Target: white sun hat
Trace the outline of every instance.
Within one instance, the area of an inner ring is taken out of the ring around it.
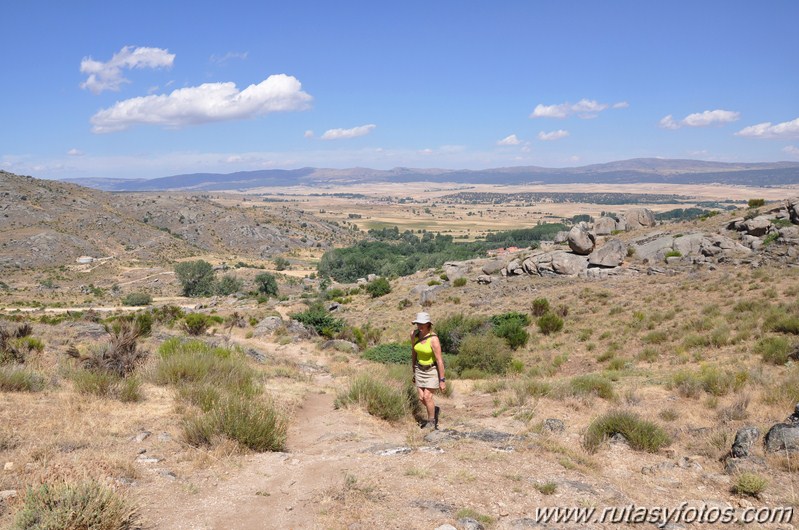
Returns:
[[[412,321],[413,324],[424,324],[431,323],[430,315],[426,312],[419,312],[416,316],[415,320]]]

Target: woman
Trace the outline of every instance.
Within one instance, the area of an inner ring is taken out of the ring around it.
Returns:
[[[413,322],[418,328],[411,334],[412,356],[412,370],[419,397],[427,412],[427,421],[421,424],[422,428],[428,428],[437,429],[440,408],[434,405],[433,391],[437,389],[444,391],[446,387],[440,340],[432,331],[432,324],[429,314],[425,312],[419,312]]]

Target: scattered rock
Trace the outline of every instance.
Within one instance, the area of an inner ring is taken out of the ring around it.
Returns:
[[[772,225],[771,218],[764,216],[759,216],[752,219],[747,220],[741,223],[738,227],[738,229],[744,231],[749,235],[757,237],[761,237],[766,235]]]
[[[725,462],[725,473],[731,475],[737,475],[744,472],[761,472],[767,470],[767,465],[764,458],[757,456],[746,456],[748,457],[734,458],[728,458]]]
[[[441,525],[435,528],[435,530],[458,530],[457,528],[449,524],[443,524],[445,525]]]
[[[140,431],[133,439],[134,442],[140,443],[142,442],[151,435],[151,432],[147,431]]]
[[[794,224],[799,224],[799,197],[795,197],[787,200],[787,208],[789,213],[790,221]]]
[[[352,353],[358,353],[360,349],[357,344],[352,342],[340,339],[336,339],[323,342],[319,347],[324,350],[333,349],[339,351],[347,352]]]
[[[552,260],[551,264],[554,272],[561,275],[576,276],[584,274],[588,266],[588,261],[587,257],[574,254],[563,251],[557,251],[552,254]]]
[[[749,456],[750,451],[754,444],[760,436],[760,432],[756,427],[750,426],[739,429],[736,434],[734,442],[732,446],[731,453],[732,457],[737,458],[741,458]]]
[[[490,284],[492,281],[492,277],[486,274],[482,274],[484,275],[479,275],[476,280],[478,284],[485,285]]]
[[[501,271],[505,266],[504,260],[496,259],[490,261],[486,263],[482,266],[482,272],[487,275],[495,274]]]
[[[427,510],[438,512],[444,514],[448,514],[452,513],[456,509],[451,505],[435,501],[427,500],[417,500],[412,503],[413,506]]]
[[[785,451],[792,452],[799,450],[799,424],[780,423],[772,426],[767,433],[764,440],[765,451],[769,453]]]
[[[594,233],[598,236],[611,235],[617,228],[616,219],[607,216],[603,216],[596,220],[594,224]]]
[[[15,467],[15,466],[14,462],[6,462],[4,465],[4,471],[12,471]]]
[[[474,519],[470,518],[462,518],[457,520],[462,529],[463,530],[484,530],[485,528],[481,523]]]
[[[559,419],[549,418],[544,421],[543,426],[543,430],[554,433],[561,433],[565,431],[565,425],[563,421]]]
[[[270,335],[276,330],[283,325],[283,319],[279,316],[271,316],[265,318],[260,321],[253,331],[253,335],[257,337],[259,336]]]

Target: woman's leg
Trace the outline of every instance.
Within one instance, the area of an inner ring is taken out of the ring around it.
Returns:
[[[431,389],[425,388],[421,390],[423,390],[424,394],[423,404],[425,405],[427,413],[428,422],[430,423],[434,422],[435,408],[433,393]]]

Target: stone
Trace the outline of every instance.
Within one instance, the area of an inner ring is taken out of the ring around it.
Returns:
[[[595,235],[580,226],[575,226],[568,232],[568,243],[570,248],[575,254],[582,255],[587,255],[591,253],[595,246]]]
[[[648,238],[637,242],[633,245],[634,255],[637,259],[651,263],[662,262],[665,260],[665,255],[671,250],[673,250],[674,238],[669,235],[658,237],[652,239]]]
[[[448,262],[443,265],[444,274],[445,273],[451,282],[459,278],[467,276],[470,270],[470,267],[462,263],[456,262]]]
[[[799,224],[799,197],[794,197],[786,201],[790,220],[794,224]]]
[[[479,522],[472,518],[459,518],[458,522],[462,530],[484,530],[485,527]]]
[[[575,276],[582,274],[584,274],[588,266],[588,261],[587,257],[565,252],[566,251],[557,251],[552,254],[552,267],[555,273],[562,275]]]
[[[449,524],[444,524],[435,528],[435,530],[458,530],[457,528]]]
[[[769,229],[772,225],[771,219],[765,216],[759,216],[745,221],[739,225],[739,230],[745,231],[749,235],[760,237],[764,236],[768,233]]]
[[[279,316],[269,316],[271,317],[266,317],[259,322],[253,331],[253,335],[256,336],[270,335],[271,334],[283,325],[283,319]]]
[[[699,255],[701,251],[702,243],[705,239],[704,234],[699,233],[695,234],[688,234],[677,237],[674,238],[673,242],[672,249],[681,253],[682,256],[692,256]]]
[[[151,435],[151,432],[147,431],[141,431],[134,437],[134,441],[138,443],[142,442]]]
[[[426,286],[420,294],[420,305],[425,306],[433,302],[437,299],[439,293],[447,287],[443,285],[436,285],[432,286]]]
[[[629,231],[644,227],[652,227],[656,226],[656,220],[653,212],[646,208],[633,208],[626,211],[624,215],[624,219],[626,223],[626,230]]]
[[[568,240],[568,231],[560,231],[558,232],[557,232],[553,239],[553,243],[558,244],[566,243]]]
[[[565,431],[565,425],[562,420],[553,418],[549,418],[544,421],[543,426],[543,430],[554,433],[561,433]]]
[[[588,263],[590,265],[605,267],[616,267],[622,264],[627,252],[627,247],[620,239],[611,239],[598,249],[594,250],[589,256]]]
[[[780,423],[772,426],[767,433],[764,440],[765,451],[769,453],[786,451],[793,452],[799,450],[799,425],[786,423]]]
[[[495,259],[497,260],[492,260],[486,263],[482,267],[482,273],[489,275],[495,274],[499,272],[506,266],[503,260]]]
[[[611,235],[613,231],[617,230],[616,223],[616,219],[607,216],[603,216],[596,220],[594,224],[594,233],[598,236]]]
[[[728,458],[724,463],[724,470],[727,475],[737,475],[746,472],[754,472],[754,473],[766,471],[768,467],[764,458],[756,456],[746,456],[748,457],[734,458]]]
[[[520,275],[524,273],[524,270],[521,263],[519,259],[513,259],[505,267],[507,271],[508,275]]]
[[[353,353],[358,353],[360,349],[357,344],[352,342],[340,339],[335,339],[323,342],[319,347],[324,350],[333,349],[339,351]]]
[[[378,279],[378,275],[371,273],[373,274],[368,274],[366,279],[369,284],[377,279]]]
[[[732,444],[731,455],[735,458],[740,458],[749,456],[750,451],[754,444],[760,436],[760,431],[755,427],[749,426],[741,428],[737,431],[733,445]]]
[[[476,280],[478,284],[487,285],[485,284],[490,284],[492,281],[491,276],[484,274],[483,275],[479,275]]]
[[[12,471],[15,467],[15,466],[14,462],[6,462],[4,465],[4,471]]]

